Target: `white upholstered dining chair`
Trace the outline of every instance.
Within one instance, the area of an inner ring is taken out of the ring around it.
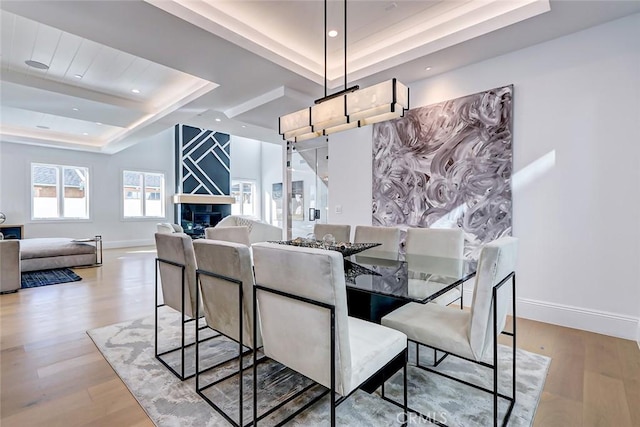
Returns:
[[[474,293],[470,312],[453,309],[436,304],[426,304],[410,303],[390,313],[382,318],[382,324],[405,333],[411,341],[481,365],[490,368],[494,371],[492,389],[488,389],[439,372],[428,367],[421,366],[417,359],[418,367],[491,393],[494,400],[494,425],[498,426],[498,398],[506,399],[510,404],[504,419],[503,426],[508,420],[515,402],[516,364],[516,333],[515,274],[518,238],[504,237],[487,244],[482,248],[478,263]],[[498,335],[501,333],[512,336],[512,396],[507,396],[498,392]],[[512,305],[512,333],[504,332],[510,298]],[[505,286],[508,282],[512,286]]]
[[[198,317],[196,283],[196,262],[192,239],[184,233],[156,233],[155,237],[157,252],[156,264],[155,297],[155,357],[180,379],[184,380],[193,376],[185,374],[185,348],[196,343],[185,344],[185,324],[192,321],[196,321]],[[158,353],[158,309],[163,306],[167,306],[181,313],[181,339],[180,346]],[[166,362],[164,356],[179,350],[181,354],[181,362],[179,371]],[[162,290],[163,303],[159,305],[158,292],[158,271]]]
[[[199,352],[196,352],[196,392],[228,421],[237,427],[243,427],[243,380],[242,357],[248,353],[244,348],[253,349],[254,338],[253,305],[253,295],[254,279],[250,248],[242,243],[203,239],[199,239],[193,243],[198,268],[197,276],[206,325],[213,330],[238,343],[238,354],[219,362],[206,370],[217,368],[235,358],[238,360],[238,370],[207,384],[201,384],[201,375]],[[206,393],[206,389],[230,378],[239,375],[238,386],[238,414],[235,418],[223,410],[220,404],[213,401]],[[256,336],[257,345],[261,346],[262,342],[258,326]],[[200,337],[196,335],[196,343]]]
[[[406,255],[410,262],[411,255],[423,255],[431,257],[435,257],[457,259],[461,260],[464,256],[464,233],[462,229],[458,228],[445,229],[429,228],[408,228],[405,243]],[[457,288],[451,290],[436,298],[433,302],[442,305],[447,305],[451,304],[457,300],[460,300],[460,307],[462,310],[464,306],[463,293],[463,286],[462,284]],[[420,287],[429,287],[429,281],[433,280],[437,282],[437,277],[438,271],[428,270],[424,273],[430,273],[431,277],[427,280],[418,277],[409,279],[408,286],[410,295],[415,292],[420,292]],[[419,270],[420,266],[416,263],[415,268]],[[446,270],[441,273],[446,276]],[[414,271],[416,274],[420,271]],[[414,270],[413,264],[411,269]]]
[[[381,243],[381,245],[361,252],[361,255],[382,258],[393,259],[397,261],[400,247],[401,230],[396,227],[391,227],[369,226],[358,225],[355,229],[354,243]]]
[[[205,239],[224,241],[239,243],[249,247],[251,246],[248,227],[244,226],[228,226],[224,227],[209,227],[205,229]]]
[[[298,372],[327,388],[318,399],[330,392],[331,412],[331,425],[335,427],[335,407],[344,400],[364,382],[390,363],[401,360],[405,367],[404,378],[406,378],[406,335],[380,325],[347,316],[346,292],[343,257],[337,252],[325,250],[265,243],[253,245],[256,281],[255,293],[262,329],[263,349],[266,356]],[[258,418],[256,400],[258,391],[254,387],[254,420],[264,417],[269,411]],[[406,414],[406,386],[403,410]],[[254,367],[254,379],[258,372]]]
[[[331,224],[324,224],[316,223],[314,226],[314,234],[317,240],[322,240],[325,235],[329,234],[333,235],[337,244],[342,242],[346,243],[351,241],[350,235],[351,233],[351,225]]]

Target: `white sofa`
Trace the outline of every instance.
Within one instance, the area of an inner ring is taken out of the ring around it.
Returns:
[[[261,242],[283,240],[283,230],[280,228],[261,221],[257,219],[253,218],[234,215],[230,215],[222,219],[215,227],[244,226],[248,228],[249,232],[249,239],[251,244]]]
[[[26,272],[59,268],[98,265],[98,247],[94,244],[75,241],[69,238],[31,238],[19,240],[0,240],[0,293],[13,292],[21,288],[21,273]]]
[[[167,223],[158,223],[157,226],[157,232],[160,233],[182,233],[184,232],[183,227],[177,224]]]
[[[75,241],[70,238],[31,238],[19,240],[21,265],[20,270],[24,272],[59,268],[97,265],[99,261],[98,256],[98,249],[95,244]]]

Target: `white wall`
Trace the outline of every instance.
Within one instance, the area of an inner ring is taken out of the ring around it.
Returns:
[[[231,147],[231,157],[230,172],[232,180],[250,180],[256,182],[257,200],[256,199],[257,209],[256,215],[268,221],[267,211],[271,193],[271,183],[282,182],[282,146],[276,144],[230,135]]]
[[[351,224],[353,233],[356,225],[372,225],[372,127],[368,126],[334,134],[329,136],[329,155],[328,174],[329,178],[328,223],[341,224]]]
[[[262,142],[256,140],[230,135],[231,150],[230,165],[230,176],[231,180],[247,180],[256,182],[256,197],[254,201],[255,205],[256,215],[259,216],[262,211],[261,180],[262,173],[261,166],[261,152]]]
[[[153,237],[158,219],[150,219],[122,220],[122,171],[126,169],[164,173],[166,190],[168,195],[173,194],[174,173],[173,127],[127,149],[113,155],[109,155],[27,145],[0,142],[0,210],[7,215],[7,224],[24,224],[26,237],[64,237],[83,238],[102,234],[105,248],[153,244]],[[90,221],[30,221],[30,166],[32,162],[88,167],[90,172]],[[172,223],[173,207],[167,195],[165,210],[165,214]]]
[[[272,218],[271,207],[272,183],[283,183],[283,146],[280,144],[267,143],[265,141],[262,145],[262,185],[261,192],[264,203],[263,202],[262,218],[269,223],[282,227],[282,224],[276,224],[275,218]]]
[[[410,86],[412,107],[424,106],[503,85],[514,84],[514,159],[513,232],[520,240],[518,271],[519,315],[544,321],[635,340],[640,314],[638,304],[640,300],[640,62],[640,13],[628,17],[414,83]],[[332,135],[330,139],[330,221],[357,224],[371,224],[371,127]],[[342,215],[334,214],[337,205],[342,205]]]

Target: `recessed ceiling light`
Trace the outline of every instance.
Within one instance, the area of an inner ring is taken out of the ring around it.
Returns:
[[[30,60],[26,60],[25,63],[27,65],[30,67],[42,70],[48,70],[49,68],[49,66],[45,64],[38,61]]]
[[[86,136],[90,135],[86,132],[83,132],[82,135]]]
[[[328,36],[332,38],[334,38],[338,35],[338,31],[334,29],[328,32]]]
[[[216,123],[217,122],[220,122],[222,120],[219,118],[215,118]]]
[[[100,122],[96,122],[97,125],[102,125],[102,123]]]
[[[135,89],[135,88],[130,91],[137,94],[141,93],[140,92],[140,91],[139,89]]]
[[[79,74],[75,74],[74,77],[80,79],[84,78],[83,77],[83,75]]]
[[[50,127],[41,125],[37,125],[36,127],[42,129],[50,129]]]
[[[75,111],[79,111],[79,109],[75,107],[73,107],[72,110]]]
[[[242,128],[246,128],[246,125],[242,125]]]
[[[429,71],[433,68],[431,66],[427,66],[426,68],[425,66],[425,71]]]

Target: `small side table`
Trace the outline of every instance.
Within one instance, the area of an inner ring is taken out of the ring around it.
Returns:
[[[79,239],[75,239],[71,242],[84,243],[94,243],[96,248],[96,260],[95,264],[86,266],[91,267],[102,266],[103,260],[103,250],[102,235],[96,235],[95,237],[91,238]]]

